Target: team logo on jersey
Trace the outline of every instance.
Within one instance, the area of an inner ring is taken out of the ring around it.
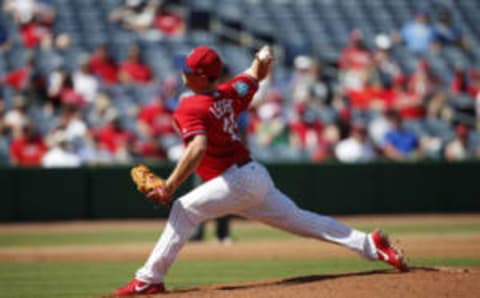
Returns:
[[[248,94],[249,90],[249,86],[247,83],[240,81],[239,81],[235,83],[234,84],[233,86],[239,96],[242,97]]]

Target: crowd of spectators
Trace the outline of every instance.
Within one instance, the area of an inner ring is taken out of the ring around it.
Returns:
[[[418,11],[414,18],[396,32],[378,35],[369,48],[360,28],[350,31],[349,43],[339,54],[336,66],[328,65],[311,56],[296,56],[288,79],[277,79],[274,71],[257,93],[248,114],[242,115],[240,126],[255,157],[265,160],[292,160],[357,162],[385,159],[397,161],[428,159],[462,160],[480,157],[479,121],[480,117],[480,72],[475,66],[459,65],[448,81],[433,74],[425,57],[428,53],[441,51],[448,46],[468,52],[469,43],[446,10],[435,16],[432,22],[426,11]],[[171,115],[185,90],[177,73],[165,74],[160,81],[152,71],[148,61],[143,61],[142,46],[132,43],[124,60],[119,61],[113,57],[107,45],[100,44],[73,69],[61,65],[46,74],[41,71],[41,62],[32,55],[28,56],[23,66],[12,70],[0,78],[1,96],[7,89],[13,94],[11,103],[0,96],[0,164],[27,166],[66,167],[127,163],[149,160],[153,161],[174,160],[181,155],[182,145],[172,126]],[[149,39],[179,36],[187,30],[181,12],[169,10],[155,0],[129,0],[107,17],[109,21]],[[70,36],[60,33],[53,34],[51,27],[55,20],[55,8],[34,0],[4,0],[4,13],[10,14],[17,24],[24,48],[30,49],[69,48]],[[393,50],[401,45],[416,55],[414,71],[408,73],[403,70],[392,54]],[[9,35],[0,28],[0,52],[8,49]]]

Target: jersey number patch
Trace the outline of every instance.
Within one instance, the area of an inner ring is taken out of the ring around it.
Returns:
[[[210,108],[210,112],[218,119],[222,119],[223,123],[223,131],[228,134],[233,141],[239,141],[241,140],[238,133],[238,128],[233,107],[233,101],[230,99],[224,99],[214,103]]]

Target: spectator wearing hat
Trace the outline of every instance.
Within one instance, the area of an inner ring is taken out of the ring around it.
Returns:
[[[374,53],[373,58],[375,69],[378,73],[380,81],[384,85],[392,85],[396,81],[400,81],[404,80],[404,76],[401,69],[399,65],[395,60],[391,53],[392,42],[389,36],[385,34],[380,34],[375,37],[375,41],[376,49]]]
[[[317,80],[316,61],[311,57],[303,55],[295,57],[294,62],[295,70],[292,77],[291,84],[292,96],[295,103],[304,102],[308,100],[310,96],[310,90]]]

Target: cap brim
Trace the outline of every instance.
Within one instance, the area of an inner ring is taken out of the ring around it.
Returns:
[[[176,69],[186,73],[191,73],[193,72],[191,68],[186,64],[186,60],[187,56],[185,55],[178,55],[174,57],[174,65]]]

